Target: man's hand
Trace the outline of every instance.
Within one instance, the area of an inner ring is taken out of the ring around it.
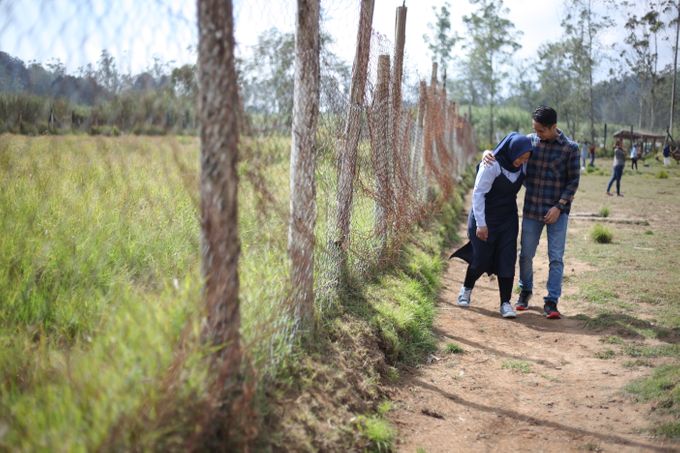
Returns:
[[[544,222],[547,224],[554,224],[558,219],[561,213],[560,209],[557,208],[557,207],[553,207],[549,209],[547,213],[544,217]]]
[[[497,160],[494,158],[493,153],[491,150],[485,150],[483,153],[483,157],[482,161],[485,166],[489,166],[490,165]]]
[[[488,237],[488,227],[482,227],[478,226],[476,230],[476,235],[479,239],[483,241],[487,241]]]

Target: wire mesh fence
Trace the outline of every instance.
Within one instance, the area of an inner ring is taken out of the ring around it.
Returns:
[[[1,274],[3,343],[12,345],[2,360],[25,363],[25,375],[50,377],[65,355],[81,357],[56,385],[65,393],[64,402],[74,413],[91,411],[93,403],[116,408],[98,418],[79,417],[81,433],[94,423],[101,425],[87,445],[93,448],[104,442],[124,414],[134,411],[169,373],[195,390],[198,365],[186,358],[187,343],[196,340],[205,316],[202,290],[206,275],[201,276],[201,234],[199,124],[204,142],[219,118],[199,109],[221,108],[215,101],[223,98],[227,109],[238,114],[238,210],[227,214],[238,226],[238,237],[225,237],[231,251],[239,253],[237,284],[240,317],[226,316],[239,325],[241,347],[261,383],[270,377],[294,346],[301,299],[312,305],[307,317],[324,317],[342,297],[343,291],[397,262],[416,225],[426,223],[453,194],[453,190],[476,151],[473,129],[448,98],[434,68],[431,82],[419,81],[416,87],[404,87],[403,23],[407,8],[397,8],[397,35],[393,41],[371,30],[373,1],[342,3],[356,16],[356,55],[351,69],[329,51],[323,29],[316,39],[321,56],[295,62],[296,34],[274,29],[264,32],[249,51],[237,56],[239,102],[218,96],[198,102],[199,88],[195,63],[165,63],[159,60],[136,74],[123,74],[110,53],[103,50],[96,65],[85,64],[75,73],[56,60],[49,67],[36,62],[25,64],[8,54],[0,54],[0,133],[0,143],[2,194],[2,268],[12,270]],[[18,433],[49,432],[42,440],[49,446],[74,428],[66,422],[31,425],[34,414],[51,410],[49,400],[39,398],[44,380],[37,377],[22,387],[12,367],[0,373],[9,386],[0,398],[0,421]],[[158,8],[133,6],[127,14],[195,28],[196,18],[153,1]],[[14,29],[8,23],[24,12],[19,2],[4,2],[3,38]],[[53,7],[50,2],[37,2],[36,23],[24,30],[35,34]],[[80,3],[103,23],[110,11],[95,1]],[[45,338],[52,352],[38,361],[33,337]],[[315,109],[319,112],[313,137],[302,137],[295,124],[308,127]],[[87,369],[100,366],[106,370],[95,382],[86,382]],[[152,356],[154,364],[139,377],[136,364]],[[314,100],[314,88],[297,98],[297,89],[316,82],[319,96]],[[298,140],[307,140],[308,155],[294,156]],[[238,6],[235,27],[246,27],[237,17],[247,17],[245,3]],[[420,93],[416,102],[401,99],[404,90]],[[115,405],[106,401],[124,393],[127,403]],[[220,159],[202,163],[204,176]],[[138,304],[145,304],[151,316],[139,316]],[[146,334],[128,341],[129,328]],[[87,386],[84,399],[72,391]],[[174,41],[167,45],[183,48],[188,44]],[[114,353],[102,352],[115,341]],[[303,78],[317,73],[318,80]],[[224,200],[214,200],[218,209]]]

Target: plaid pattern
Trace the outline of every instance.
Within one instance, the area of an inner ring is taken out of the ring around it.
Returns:
[[[579,146],[560,131],[558,137],[552,141],[541,141],[535,133],[529,134],[533,147],[533,153],[527,164],[525,184],[526,190],[523,211],[524,217],[542,221],[548,210],[552,207],[556,206],[560,199],[569,200],[564,213],[569,213],[572,201],[579,184],[580,175]]]

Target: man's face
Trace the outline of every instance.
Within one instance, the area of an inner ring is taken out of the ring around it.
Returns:
[[[551,126],[546,126],[532,119],[533,128],[539,139],[544,140],[552,140],[556,138],[558,134],[557,133],[557,127],[556,123]]]

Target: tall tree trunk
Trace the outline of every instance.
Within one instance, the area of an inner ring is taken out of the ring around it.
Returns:
[[[680,2],[679,0],[676,6],[678,11],[678,15],[676,25],[676,37],[674,51],[673,76],[672,93],[671,97],[670,118],[668,131],[672,134],[673,133],[674,119],[674,115],[676,95],[677,73],[677,66],[678,48],[680,33]]]
[[[337,194],[338,210],[337,214],[338,244],[340,248],[342,261],[339,265],[344,265],[349,238],[350,230],[351,211],[353,195],[353,184],[356,171],[357,150],[361,129],[361,114],[364,101],[367,72],[370,50],[370,45],[374,0],[362,0],[361,5],[355,57],[352,72],[352,79],[350,91],[350,99],[339,161],[338,189]]]
[[[495,83],[493,79],[493,60],[491,60],[491,69],[490,98],[489,107],[490,111],[489,126],[489,145],[492,146],[495,144],[494,135],[494,109],[495,87]]]
[[[642,120],[644,113],[644,97],[641,92],[638,97],[639,104],[638,111],[638,129],[642,129],[643,125],[642,124]]]
[[[230,0],[198,0],[199,51],[198,60],[199,109],[201,148],[201,171],[200,186],[201,194],[202,272],[204,280],[204,298],[207,311],[207,325],[204,331],[205,340],[218,347],[215,357],[222,379],[237,372],[241,361],[239,329],[240,325],[238,264],[240,252],[237,217],[237,200],[238,178],[237,170],[239,133],[238,128],[238,110],[233,107],[239,104],[234,56],[232,5]]]
[[[656,94],[655,85],[656,81],[652,80],[651,94],[650,109],[650,124],[649,126],[651,131],[654,131],[656,125],[655,124],[655,100]]]
[[[319,0],[297,0],[295,73],[290,175],[290,211],[288,251],[291,262],[291,274],[293,313],[296,331],[301,328],[313,329],[314,299],[314,256],[316,213],[316,186],[315,179],[316,157],[316,134],[319,109],[319,87],[320,75],[319,54],[320,48],[319,25],[320,8]]]
[[[589,86],[589,111],[590,135],[591,143],[595,143],[594,110],[593,79],[593,68],[594,64],[593,49],[593,37],[592,14],[592,5],[591,0],[588,0],[588,56],[589,60],[588,64]]]

